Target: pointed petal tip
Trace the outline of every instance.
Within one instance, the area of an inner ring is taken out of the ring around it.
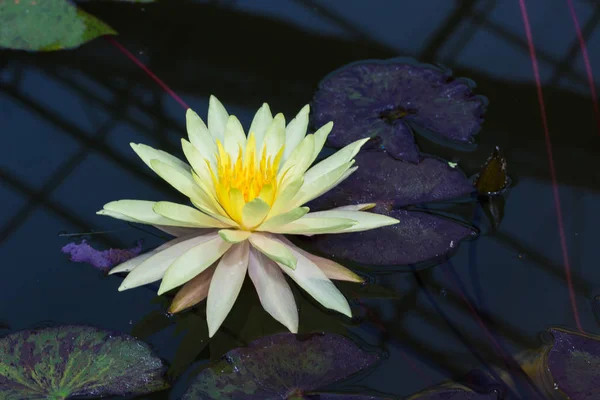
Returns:
[[[161,284],[157,292],[157,295],[160,296],[170,290],[171,289],[168,289],[164,287],[163,286],[162,281]]]
[[[186,309],[190,307],[175,306],[174,304],[171,304],[167,311],[168,314],[175,314],[185,310]]]

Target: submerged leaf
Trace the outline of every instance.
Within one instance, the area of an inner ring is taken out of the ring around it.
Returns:
[[[33,0],[29,1],[9,0],[2,0],[0,4],[0,47],[32,51],[49,51],[74,48],[102,35],[115,35],[116,33],[111,27],[93,16],[80,9],[69,0]]]
[[[364,147],[385,150],[395,158],[418,163],[418,150],[412,134],[412,129],[422,133],[430,133],[449,142],[471,145],[473,136],[479,131],[488,100],[472,93],[474,83],[465,79],[453,79],[451,72],[431,65],[418,63],[413,60],[391,59],[387,60],[369,60],[352,63],[333,72],[321,81],[312,105],[312,122],[314,126],[320,126],[330,121],[334,121],[334,128],[327,140],[330,145],[338,148],[365,137],[374,138]]]
[[[142,241],[138,241],[136,247],[128,249],[119,249],[97,250],[87,244],[86,240],[82,240],[81,244],[71,243],[67,244],[62,248],[62,252],[69,255],[70,261],[77,262],[83,262],[88,263],[101,270],[107,270],[113,267],[139,255],[142,249]]]
[[[507,164],[505,159],[500,153],[500,149],[496,146],[494,150],[481,169],[474,182],[474,186],[479,194],[489,196],[497,194],[503,190],[508,186],[509,182],[507,174]]]
[[[356,156],[356,164],[362,166],[348,179],[321,197],[309,204],[312,210],[327,209],[344,205],[377,202],[374,212],[385,214],[400,220],[398,224],[363,232],[313,236],[307,239],[298,239],[305,244],[315,248],[326,256],[372,265],[408,265],[444,257],[456,249],[462,240],[476,235],[475,229],[459,222],[429,212],[398,209],[400,207],[461,198],[469,195],[473,189],[467,178],[460,170],[450,167],[448,163],[432,157],[425,157],[417,164],[402,162],[376,152],[363,152]]]
[[[164,366],[161,360],[153,354],[149,346],[128,335],[114,333],[91,327],[66,325],[58,327],[23,331],[11,334],[0,339],[0,398],[9,400],[36,399],[64,399],[75,396],[97,396],[143,394],[167,388],[169,384],[163,379]]]
[[[183,399],[258,399],[262,400],[288,398],[300,398],[309,392],[345,378],[374,364],[379,359],[377,355],[363,351],[352,341],[340,335],[334,334],[315,334],[303,339],[292,334],[277,334],[256,340],[247,347],[233,350],[227,353],[222,361],[202,371],[187,392]]]

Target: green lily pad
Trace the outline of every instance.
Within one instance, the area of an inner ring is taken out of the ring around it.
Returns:
[[[186,393],[183,399],[244,399],[248,400],[289,399],[299,399],[316,395],[313,391],[348,377],[373,365],[378,359],[378,355],[361,350],[353,341],[337,334],[315,334],[305,337],[287,333],[264,337],[253,342],[247,347],[235,349],[227,353],[221,361],[201,372]],[[318,393],[324,398],[328,398],[325,393]]]
[[[40,399],[66,399],[75,396],[97,396],[143,394],[164,389],[169,386],[163,377],[165,368],[162,361],[153,354],[149,346],[130,336],[90,327],[65,325],[57,327],[16,332],[0,339],[0,399],[7,400]]]
[[[0,5],[0,48],[4,48],[33,51],[50,51],[75,48],[93,39],[103,35],[115,35],[116,31],[100,20],[80,9],[69,0],[1,0]]]

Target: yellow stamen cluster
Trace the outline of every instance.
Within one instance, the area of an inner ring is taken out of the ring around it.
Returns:
[[[219,203],[234,221],[241,223],[242,206],[258,197],[268,204],[272,206],[277,190],[277,175],[283,151],[283,146],[274,157],[267,155],[267,145],[263,146],[260,158],[257,157],[255,137],[251,132],[246,142],[245,150],[240,147],[237,158],[235,162],[218,139],[217,142],[218,151],[216,155],[216,175],[210,166],[209,167]]]

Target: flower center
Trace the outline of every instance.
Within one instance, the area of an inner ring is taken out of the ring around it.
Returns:
[[[232,219],[241,224],[242,209],[244,205],[258,197],[271,206],[274,201],[277,188],[277,174],[283,151],[283,146],[274,157],[267,155],[267,147],[265,143],[260,154],[257,154],[255,136],[251,132],[247,139],[245,150],[240,145],[236,160],[224,149],[223,145],[217,139],[216,172],[210,168],[218,201]]]

